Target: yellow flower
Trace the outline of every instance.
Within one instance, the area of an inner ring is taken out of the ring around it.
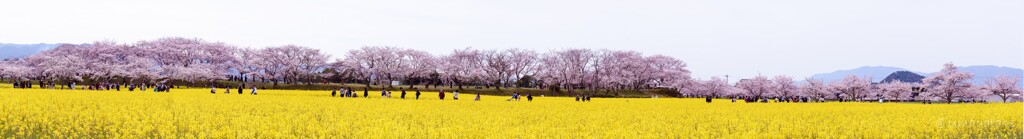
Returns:
[[[966,104],[854,103],[732,103],[728,100],[716,100],[709,104],[700,99],[595,98],[592,102],[575,102],[573,98],[553,97],[539,97],[532,101],[507,101],[507,96],[483,96],[481,102],[470,99],[440,101],[426,95],[419,100],[387,98],[371,95],[369,99],[332,97],[325,91],[275,90],[261,90],[260,95],[212,94],[203,89],[176,89],[170,93],[0,88],[0,136],[7,138],[1022,138],[1022,103]]]

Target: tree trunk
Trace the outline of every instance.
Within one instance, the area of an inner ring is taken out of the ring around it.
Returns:
[[[495,85],[495,88],[500,91],[501,89],[501,85],[502,87],[501,83],[501,79],[500,81],[499,79]]]

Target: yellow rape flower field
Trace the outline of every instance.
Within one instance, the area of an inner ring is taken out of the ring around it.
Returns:
[[[536,97],[534,101],[509,102],[507,96],[484,96],[482,101],[472,101],[474,94],[462,93],[458,102],[450,100],[451,94],[446,94],[449,100],[439,101],[436,92],[424,92],[420,100],[412,100],[414,92],[410,92],[406,100],[398,99],[398,91],[389,99],[380,98],[380,92],[371,92],[370,98],[347,98],[331,97],[328,91],[259,90],[259,95],[237,94],[234,89],[231,94],[225,94],[218,88],[218,94],[210,94],[208,89],[172,89],[170,93],[114,91],[101,91],[33,89],[0,88],[0,135],[6,138],[277,138],[1022,138],[1022,103],[995,104],[806,103],[732,103],[727,100],[717,100],[709,104],[700,99],[652,98],[596,98],[591,102],[577,102],[567,97]]]

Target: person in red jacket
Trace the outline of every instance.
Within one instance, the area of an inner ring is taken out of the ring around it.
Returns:
[[[443,89],[439,91],[439,98],[442,100],[444,100],[445,96]]]

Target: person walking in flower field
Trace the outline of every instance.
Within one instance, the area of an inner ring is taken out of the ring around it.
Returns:
[[[445,96],[443,89],[442,88],[439,92],[439,96],[440,100],[444,100]]]
[[[419,88],[414,88],[414,89],[416,93],[415,92],[416,99],[417,101],[420,97],[421,93],[418,89]]]
[[[453,100],[458,100],[458,93],[459,95],[458,90],[455,90],[453,93]]]
[[[401,99],[405,99],[406,93],[406,91],[404,90],[405,89],[400,87],[401,94],[400,97]]]

